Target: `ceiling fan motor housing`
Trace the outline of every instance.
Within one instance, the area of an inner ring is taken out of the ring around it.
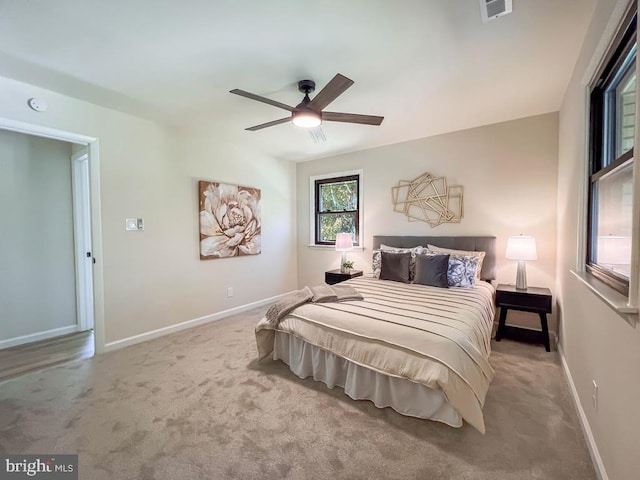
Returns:
[[[315,82],[311,80],[302,80],[298,82],[298,90],[302,93],[306,94],[307,95],[315,91]]]

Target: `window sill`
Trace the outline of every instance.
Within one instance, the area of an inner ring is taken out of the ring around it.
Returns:
[[[327,249],[334,250],[335,252],[335,247],[332,245],[323,245],[309,244],[307,245],[309,248],[316,249]],[[354,246],[350,251],[364,251],[364,247],[360,246]]]
[[[585,272],[581,272],[570,270],[575,277],[592,291],[595,295],[620,316],[631,325],[635,327],[638,324],[640,311],[638,307],[629,305],[627,297],[610,287],[596,279],[591,275]]]

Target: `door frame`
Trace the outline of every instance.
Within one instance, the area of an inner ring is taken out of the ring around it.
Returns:
[[[90,212],[92,257],[95,261],[91,278],[93,285],[93,308],[95,353],[104,353],[105,338],[104,317],[104,278],[101,211],[99,138],[77,133],[0,117],[0,129],[58,140],[86,146],[86,151],[89,179],[88,198],[90,205]]]

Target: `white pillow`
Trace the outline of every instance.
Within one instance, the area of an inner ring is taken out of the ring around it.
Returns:
[[[428,250],[435,253],[446,254],[452,254],[457,255],[478,257],[476,276],[477,279],[481,279],[481,273],[484,257],[485,259],[486,252],[482,251],[465,251],[438,247],[434,245],[428,244],[427,246]]]
[[[411,252],[413,255],[425,253],[426,248],[421,246],[411,247],[412,248],[398,247],[388,246],[382,243],[378,249],[386,251],[391,251],[396,253],[400,253]]]

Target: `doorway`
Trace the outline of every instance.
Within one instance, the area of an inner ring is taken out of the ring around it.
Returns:
[[[101,351],[104,344],[102,327],[103,323],[102,272],[100,232],[98,148],[97,139],[77,134],[0,118],[0,131],[5,133],[24,134],[38,138],[40,142],[44,141],[43,137],[69,143],[70,154],[67,159],[70,170],[70,211],[72,225],[70,261],[72,270],[73,284],[67,286],[73,290],[73,324],[41,329],[24,335],[13,335],[0,325],[0,335],[4,329],[4,336],[0,336],[0,354],[3,358],[3,365],[8,365],[6,356],[10,355],[21,363],[33,363],[38,370],[48,363],[64,361],[63,351],[71,348],[70,358],[82,358]],[[51,264],[55,263],[55,254],[34,259],[37,264],[35,272],[40,273],[51,268]],[[45,292],[46,288],[33,288],[29,295],[32,303],[36,303],[52,292]],[[44,209],[54,210],[47,196],[43,195],[40,201]],[[64,230],[64,219],[51,218],[49,223]],[[30,266],[32,274],[23,276],[30,279],[29,285],[35,283],[34,267]],[[53,352],[49,360],[36,357]],[[62,308],[61,316],[71,318]],[[0,322],[6,321],[6,315],[0,315]],[[59,293],[57,285],[50,289]],[[35,165],[30,165],[32,171],[36,171]],[[67,273],[61,271],[61,278]],[[66,293],[60,297],[65,298]]]

